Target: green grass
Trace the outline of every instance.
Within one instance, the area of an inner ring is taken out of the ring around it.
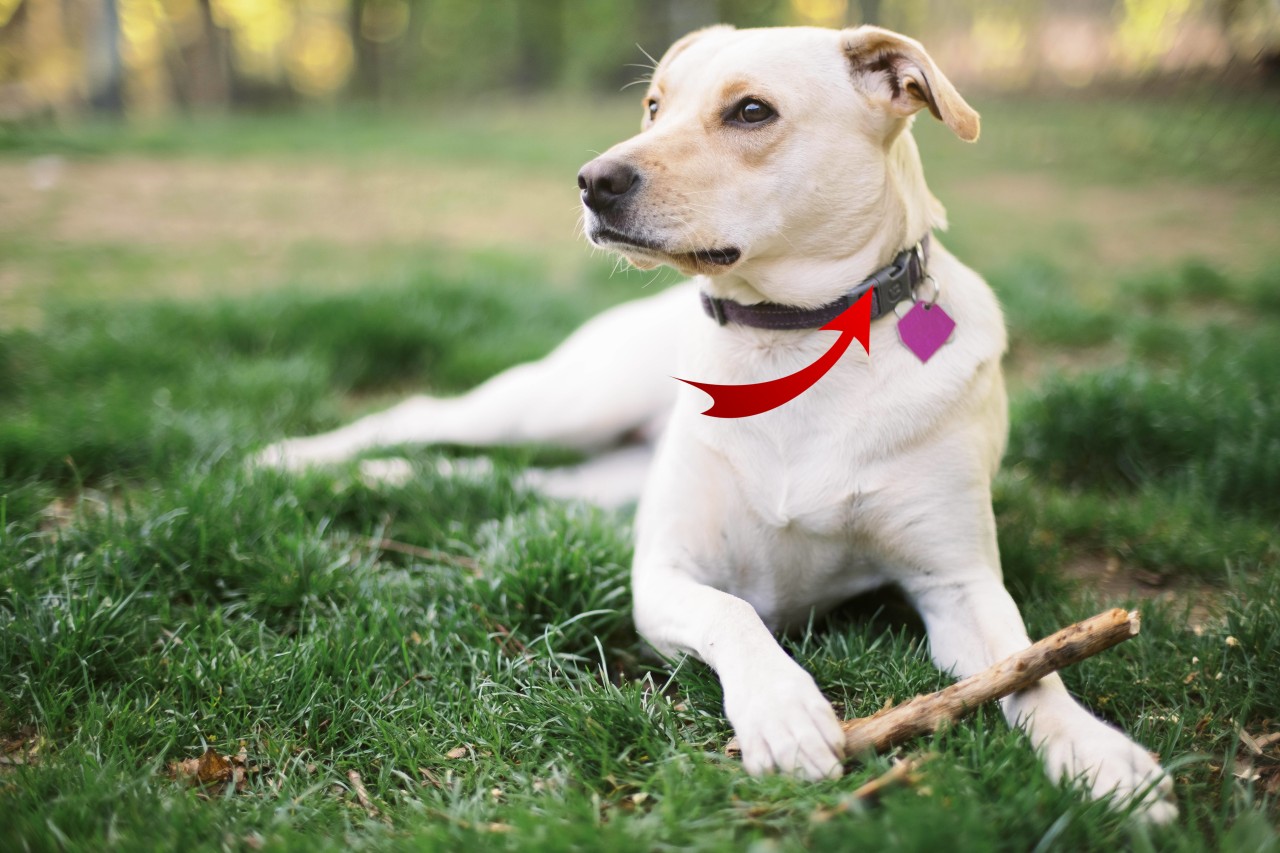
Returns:
[[[181,122],[134,125],[96,122],[58,126],[0,125],[0,152],[25,155],[55,153],[86,157],[132,154],[161,157],[210,156],[232,160],[247,157],[340,159],[353,161],[417,159],[450,163],[508,164],[570,176],[592,151],[602,151],[640,127],[642,93],[638,88],[615,97],[583,101],[553,96],[459,102],[429,102],[406,111],[392,112],[314,109],[303,114],[205,118]],[[945,127],[921,118],[916,131],[931,170],[1038,172],[1048,168],[1078,177],[1109,182],[1143,183],[1162,176],[1211,181],[1232,180],[1245,184],[1280,181],[1280,115],[1274,91],[1238,87],[1225,96],[1219,85],[1206,86],[1167,97],[1137,91],[1107,96],[1091,90],[1076,97],[1013,97],[973,92],[970,99],[983,118],[983,140],[976,146],[958,146]]]
[[[308,287],[319,262],[297,259],[273,291],[233,298],[127,300],[75,290],[95,262],[135,272],[153,294],[174,267],[142,245],[108,245],[97,258],[37,241],[24,243],[25,260],[58,269],[40,325],[0,330],[0,741],[28,763],[0,765],[0,847],[7,849],[775,849],[843,847],[968,850],[1276,850],[1280,803],[1232,772],[1240,728],[1265,735],[1280,721],[1280,405],[1273,370],[1280,353],[1280,256],[1264,245],[1251,268],[1218,268],[1165,253],[1134,269],[1096,268],[1082,284],[1086,260],[1037,247],[1033,224],[984,270],[1004,303],[1012,334],[1013,435],[995,501],[1006,576],[1035,636],[1119,602],[1062,570],[1108,560],[1163,576],[1180,596],[1144,603],[1141,636],[1064,674],[1084,703],[1158,752],[1174,776],[1182,816],[1172,828],[1145,829],[1045,778],[1031,749],[991,709],[904,750],[935,753],[913,785],[888,792],[878,804],[848,806],[847,793],[890,766],[884,757],[834,783],[750,778],[722,750],[729,733],[716,680],[702,664],[654,660],[633,632],[629,612],[630,516],[546,502],[514,485],[534,450],[498,451],[492,476],[448,479],[433,464],[441,449],[411,450],[420,475],[404,487],[370,490],[347,470],[293,478],[245,471],[244,455],[271,439],[333,427],[410,389],[459,390],[548,348],[595,310],[640,291],[648,276],[550,287],[547,267],[513,253],[353,251],[368,267],[357,290]],[[503,108],[487,123],[477,109],[458,133],[405,137],[396,121],[344,122],[336,115],[156,129],[89,128],[60,134],[10,131],[2,143],[16,157],[55,149],[75,158],[276,156],[434,158],[445,164],[494,157],[502,168],[562,169],[561,136],[615,133],[613,113],[568,125],[528,152],[509,137],[538,111]],[[948,682],[931,666],[918,620],[892,595],[855,601],[785,644],[845,714],[862,714]],[[1061,151],[1050,160],[1082,183],[1114,179],[1090,157],[1085,105],[984,104],[988,134],[1019,117]],[[253,768],[244,791],[205,799],[167,777],[169,762],[243,746]],[[1120,104],[1102,112],[1098,127],[1181,125],[1197,140],[1188,111]],[[1275,146],[1273,121],[1222,107],[1238,138]],[[1163,180],[1185,166],[1163,146],[1129,181]],[[1037,150],[1009,143],[1007,169],[1035,171]],[[1196,164],[1186,182],[1230,180],[1228,163]],[[978,147],[941,155],[943,178],[955,175]],[[361,776],[378,814],[367,813],[351,791],[350,771]],[[959,217],[955,243],[981,248],[983,238]],[[419,557],[377,549],[383,537],[417,547]],[[206,245],[195,264],[221,269]]]
[[[342,476],[247,476],[239,460],[269,437],[336,424],[344,395],[420,383],[453,390],[552,342],[587,307],[541,300],[544,324],[502,324],[501,340],[476,318],[501,317],[525,304],[480,274],[468,282],[424,280],[355,297],[282,294],[215,304],[154,304],[56,316],[43,332],[4,335],[3,498],[0,504],[0,718],[7,733],[39,739],[39,760],[0,777],[12,839],[38,845],[209,846],[260,838],[273,847],[413,844],[564,849],[577,845],[734,847],[769,838],[788,846],[851,843],[1030,849],[1047,838],[1061,850],[1145,843],[1117,816],[1045,781],[1027,746],[992,713],[912,748],[939,752],[915,788],[888,794],[882,806],[815,821],[860,782],[887,767],[883,760],[836,784],[750,779],[717,752],[728,735],[714,678],[695,662],[671,671],[647,658],[629,623],[627,518],[545,503],[511,486],[522,457],[502,454],[494,477],[477,482],[439,477],[428,464],[408,487],[374,492]],[[997,500],[1007,572],[1035,633],[1045,633],[1096,606],[1051,574],[1069,556],[1088,550],[1208,578],[1222,590],[1225,621],[1193,634],[1175,606],[1147,607],[1142,637],[1067,674],[1085,703],[1137,735],[1173,765],[1185,818],[1175,829],[1150,831],[1159,849],[1230,847],[1268,839],[1275,809],[1225,773],[1240,724],[1258,733],[1280,714],[1280,576],[1270,524],[1280,483],[1272,467],[1243,468],[1225,449],[1249,438],[1251,399],[1268,399],[1262,338],[1220,339],[1199,372],[1133,375],[1118,370],[1058,379],[1017,399],[1012,457]],[[919,627],[892,606],[873,618],[847,612],[788,645],[847,714],[945,684],[929,663]],[[243,794],[205,802],[166,779],[163,766],[215,744],[233,753],[242,741],[259,770]],[[368,542],[386,536],[465,559],[432,560],[378,553]],[[370,820],[345,790],[348,770],[360,772],[382,817]],[[1239,375],[1215,408],[1194,396],[1228,364]],[[1213,485],[1217,470],[1255,475],[1255,501]],[[55,526],[44,514],[50,499],[69,490],[81,498],[71,518]],[[1138,424],[1156,440],[1129,447],[1123,412],[1156,419]]]
[[[962,161],[969,170],[1028,172],[1050,171],[1079,180],[1125,185],[1149,185],[1153,179],[1172,178],[1201,182],[1272,183],[1280,178],[1280,165],[1274,157],[1280,147],[1280,114],[1274,89],[1240,87],[1226,93],[1218,81],[1167,93],[1133,90],[1108,94],[1088,89],[1076,97],[1036,94],[1000,97],[975,93],[970,100],[982,117],[982,140],[971,148],[951,145],[945,128],[931,122],[917,121],[917,134],[930,166],[948,170]]]
[[[201,155],[231,160],[252,157],[370,162],[387,158],[490,165],[496,162],[572,176],[593,151],[602,151],[640,126],[640,91],[633,96],[580,102],[544,95],[521,100],[481,98],[463,103],[427,103],[415,108],[391,112],[317,109],[301,113],[199,118],[185,121],[132,124],[98,121],[59,126],[0,124],[0,152],[25,155],[50,153],[89,158],[126,154],[173,159]]]

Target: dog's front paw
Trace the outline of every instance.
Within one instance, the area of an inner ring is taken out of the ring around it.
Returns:
[[[824,698],[811,677],[788,659],[789,668],[780,666],[775,672],[756,671],[748,683],[725,687],[725,710],[736,734],[745,769],[756,776],[776,771],[794,774],[810,780],[837,778],[842,776],[845,736],[831,704]]]
[[[1049,774],[1060,781],[1080,781],[1095,799],[1114,797],[1119,804],[1136,803],[1134,816],[1156,824],[1168,823],[1177,817],[1179,811],[1173,801],[1171,780],[1147,750],[1119,731],[1090,716],[1087,721],[1074,727],[1070,737],[1056,737],[1041,746]]]

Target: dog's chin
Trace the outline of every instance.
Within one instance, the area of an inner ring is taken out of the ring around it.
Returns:
[[[593,230],[588,237],[594,245],[618,253],[637,269],[650,270],[665,264],[687,275],[719,275],[732,269],[742,260],[742,250],[732,246],[679,251],[666,248],[657,242],[601,227]]]

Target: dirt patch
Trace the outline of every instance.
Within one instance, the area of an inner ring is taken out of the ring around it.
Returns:
[[[23,223],[39,223],[47,238],[64,243],[124,243],[180,247],[229,241],[267,248],[274,244],[314,241],[351,245],[419,240],[476,245],[541,246],[574,241],[578,201],[573,181],[466,166],[335,165],[323,163],[235,162],[122,158],[102,161],[66,163],[54,184],[37,184],[26,164],[0,161],[0,226],[10,229]]]
[[[956,230],[983,246],[983,253],[1007,256],[1012,248],[1068,261],[1077,268],[1097,270],[1100,282],[1114,283],[1114,270],[1157,268],[1192,257],[1218,264],[1230,272],[1249,273],[1260,263],[1274,258],[1275,247],[1280,244],[1280,217],[1275,215],[1274,199],[1265,192],[1168,181],[1131,187],[1067,183],[1046,174],[996,174],[945,182],[938,190],[948,202]],[[975,216],[980,222],[1002,224],[985,234],[969,228],[965,215]],[[1011,231],[1025,246],[1010,247]]]
[[[1126,357],[1122,347],[1111,345],[1057,349],[1045,347],[1035,347],[1015,342],[1004,359],[1005,377],[1010,390],[1016,392],[1039,385],[1047,376],[1056,375],[1069,377],[1097,371],[1123,363]]]
[[[1078,583],[1099,601],[1110,603],[1131,600],[1159,602],[1187,613],[1187,626],[1198,634],[1211,627],[1220,625],[1224,617],[1220,590],[1205,583],[1183,577],[1163,574],[1126,565],[1114,556],[1093,555],[1077,558],[1063,567],[1062,571],[1065,576]]]
[[[399,277],[404,270],[431,268],[447,276],[474,254],[503,253],[539,263],[538,276],[559,285],[578,281],[592,255],[579,231],[579,201],[571,175],[561,181],[542,173],[468,165],[396,164],[384,161],[350,163],[121,157],[89,161],[65,160],[59,168],[33,172],[30,163],[0,159],[0,273],[0,327],[39,325],[46,300],[61,298],[135,298],[243,295],[288,285],[337,292]]]
[[[51,157],[24,160],[0,159],[0,237],[11,249],[0,268],[0,319],[0,326],[22,323],[50,295],[121,297],[247,293],[291,283],[334,290],[358,286],[395,272],[394,254],[433,253],[446,265],[468,253],[498,251],[546,264],[540,273],[558,284],[577,282],[592,256],[580,234],[578,192],[571,177],[505,164],[397,162],[373,158],[363,161],[183,158],[165,159],[122,156],[84,161]],[[1040,257],[1064,270],[1082,298],[1110,287],[1125,270],[1163,269],[1195,255],[1232,272],[1250,272],[1280,245],[1280,221],[1261,192],[1167,182],[1130,187],[1070,185],[1044,174],[944,175],[936,179],[938,195],[947,201],[965,261],[980,270],[993,270],[1019,256]]]
[[[33,162],[0,161],[0,231],[38,228],[42,237],[62,244],[109,243],[178,247],[234,242],[264,250],[283,244],[322,242],[346,247],[418,241],[470,247],[582,251],[577,190],[570,178],[561,179],[508,167],[375,163],[347,165],[317,162],[169,160],[123,157],[85,162],[67,161],[56,169],[33,169]],[[1169,257],[1197,256],[1237,267],[1242,259],[1280,242],[1280,217],[1256,215],[1268,200],[1236,190],[1167,182],[1133,187],[1064,184],[1049,175],[1003,174],[947,181],[942,189],[960,230],[974,209],[985,208],[980,218],[1005,224],[990,240],[1010,251],[1008,229],[1041,222],[1059,248],[1086,257],[1091,265],[1130,267]],[[1034,252],[1038,242],[1033,234],[1020,248]]]

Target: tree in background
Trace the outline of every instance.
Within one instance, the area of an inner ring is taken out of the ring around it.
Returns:
[[[177,110],[206,111],[257,103],[352,100],[392,103],[425,98],[450,98],[488,91],[538,92],[556,88],[610,92],[643,75],[643,66],[686,31],[720,21],[746,26],[798,23],[838,26],[872,21],[925,38],[956,78],[1013,86],[1085,84],[1100,75],[1144,75],[1200,67],[1256,67],[1280,58],[1280,7],[1272,0],[1010,0],[996,5],[978,0],[485,0],[104,0],[0,0],[0,118],[95,110],[147,116]]]

